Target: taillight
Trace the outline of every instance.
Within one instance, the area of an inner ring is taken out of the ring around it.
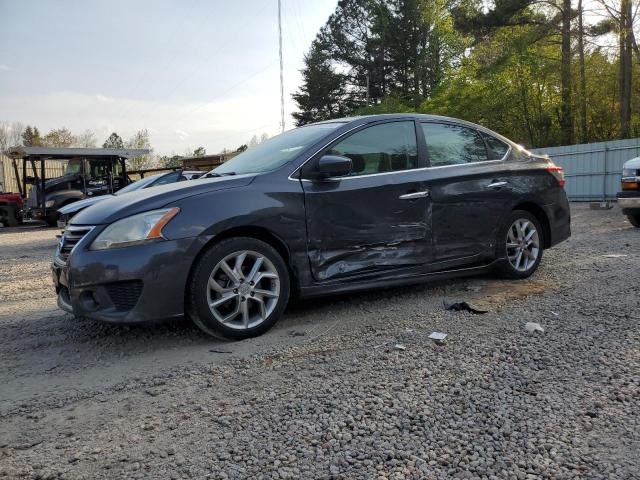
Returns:
[[[545,169],[550,172],[556,179],[561,187],[564,187],[566,182],[565,181],[564,170],[562,167],[552,164]]]

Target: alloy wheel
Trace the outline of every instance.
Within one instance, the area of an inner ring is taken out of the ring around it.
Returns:
[[[264,322],[276,307],[280,294],[280,278],[274,265],[266,256],[254,251],[244,250],[229,254],[216,264],[212,271],[208,281],[207,290],[207,300],[209,308],[216,319],[225,326],[238,330],[254,328]]]
[[[507,233],[506,246],[508,260],[513,268],[520,272],[526,272],[535,265],[540,252],[539,235],[534,223],[530,220],[525,218],[519,218],[513,222]]]

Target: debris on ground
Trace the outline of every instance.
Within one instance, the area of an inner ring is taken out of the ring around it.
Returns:
[[[601,255],[605,258],[623,258],[629,256],[626,254],[604,254],[606,255]]]
[[[533,322],[527,322],[524,326],[524,327],[529,333],[533,333],[537,331],[541,332],[545,332],[544,331],[540,324]]]
[[[446,333],[438,332],[432,332],[429,336],[428,338],[433,340],[436,344],[440,345],[444,344],[448,335]]]
[[[406,346],[402,344],[398,343],[399,344],[395,344],[394,347],[395,350],[406,350]]]
[[[449,311],[467,311],[471,313],[478,314],[484,314],[488,312],[488,310],[483,310],[475,307],[465,301],[449,303],[446,299],[443,300],[444,308]]]
[[[301,336],[305,336],[307,332],[303,331],[296,330],[292,330],[288,332],[288,335],[294,337]]]

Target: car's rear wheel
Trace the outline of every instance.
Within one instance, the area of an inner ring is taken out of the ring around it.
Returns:
[[[634,227],[639,228],[640,228],[640,214],[628,214],[627,217],[629,221]]]
[[[527,278],[535,272],[542,258],[544,241],[543,234],[539,221],[534,215],[527,211],[521,210],[514,210],[502,229],[498,239],[498,251],[499,257],[503,257],[499,270],[503,275],[509,278]]]
[[[191,277],[186,308],[189,316],[195,324],[205,332],[218,338],[238,340],[252,337],[262,334],[272,327],[282,314],[288,302],[290,289],[288,269],[283,259],[271,245],[256,239],[244,237],[236,237],[227,239],[213,245],[199,260]]]

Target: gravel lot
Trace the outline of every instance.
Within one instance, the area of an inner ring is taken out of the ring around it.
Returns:
[[[508,282],[482,277],[304,302],[292,307],[277,327],[263,337],[239,343],[219,343],[203,336],[187,322],[136,327],[116,327],[78,319],[56,310],[49,269],[56,229],[0,230],[0,478],[387,478],[640,478],[640,230],[632,228],[619,211],[591,211],[584,205],[573,205],[573,238],[547,253],[538,272],[529,281]],[[469,301],[490,311],[484,315],[444,311],[444,299]],[[439,347],[426,337],[434,330],[449,333],[448,344]],[[527,333],[525,322],[540,322],[546,332]]]

